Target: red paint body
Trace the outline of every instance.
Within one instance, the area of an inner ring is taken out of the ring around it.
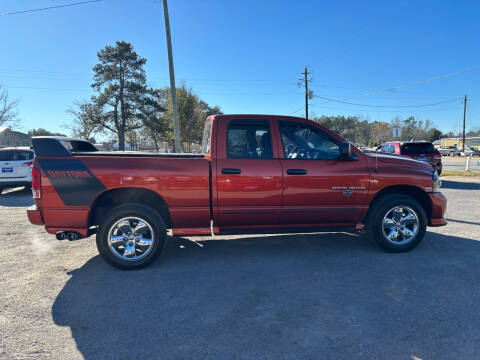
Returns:
[[[359,158],[355,160],[286,160],[277,121],[286,121],[308,124],[340,142],[345,140],[323,127],[306,119],[264,115],[219,115],[209,117],[207,121],[212,122],[209,153],[201,157],[136,156],[89,154],[75,155],[105,187],[105,192],[121,188],[140,188],[159,195],[168,207],[173,233],[177,235],[201,235],[210,234],[210,222],[212,213],[215,234],[230,230],[258,230],[266,228],[301,228],[343,226],[360,228],[375,196],[393,186],[409,186],[420,190],[428,196],[431,210],[428,222],[430,226],[438,226],[446,224],[445,216],[446,200],[441,193],[432,192],[432,168],[427,164],[399,157],[373,153],[364,153],[352,146],[352,151]],[[85,236],[89,233],[89,227],[96,224],[89,223],[89,213],[95,205],[95,200],[88,206],[65,206],[40,165],[39,159],[35,158],[33,167],[41,169],[41,198],[35,200],[36,206],[27,209],[29,220],[34,224],[43,224],[50,233],[61,231],[76,231]],[[231,121],[235,119],[268,121],[272,136],[273,159],[232,159],[227,156],[227,129]],[[59,177],[88,177],[83,173],[65,173],[56,171],[53,175]],[[288,175],[287,170],[301,168],[308,172],[304,175]],[[242,169],[240,174],[221,174],[224,168]],[[344,193],[344,189],[353,189],[348,197]],[[210,181],[212,198],[210,200]]]

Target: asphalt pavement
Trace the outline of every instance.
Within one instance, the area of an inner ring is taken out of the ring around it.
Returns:
[[[443,190],[449,201],[447,214],[450,224],[440,228],[430,228],[424,241],[412,252],[401,254],[385,254],[364,237],[354,234],[340,233],[246,236],[203,238],[197,243],[184,238],[170,238],[165,253],[150,267],[137,271],[123,271],[110,267],[98,256],[93,237],[75,242],[58,241],[41,228],[28,223],[24,209],[32,202],[28,191],[12,191],[0,196],[0,323],[0,359],[341,359],[476,359],[480,350],[480,182],[471,179],[444,178]]]

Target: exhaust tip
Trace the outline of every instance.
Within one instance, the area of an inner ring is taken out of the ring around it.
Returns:
[[[67,237],[66,236],[65,232],[60,232],[56,233],[56,236],[57,240],[63,240]]]
[[[73,232],[69,232],[67,235],[68,240],[70,241],[74,241],[78,239],[79,238],[78,234]]]

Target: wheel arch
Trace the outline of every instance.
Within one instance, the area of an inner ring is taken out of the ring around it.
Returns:
[[[364,223],[367,223],[370,216],[376,204],[385,196],[391,194],[400,194],[408,196],[413,198],[418,201],[425,211],[427,222],[430,222],[432,211],[432,205],[429,197],[425,191],[418,187],[410,185],[395,185],[384,188],[378,192],[372,200],[364,220]]]
[[[118,205],[130,203],[137,203],[149,206],[150,207],[157,211],[164,221],[167,228],[172,226],[170,214],[167,203],[164,200],[159,194],[149,189],[134,187],[123,187],[109,190],[104,192],[96,198],[90,209],[88,217],[88,227],[99,225],[102,218],[108,210]]]

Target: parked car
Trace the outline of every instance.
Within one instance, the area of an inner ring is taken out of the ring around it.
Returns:
[[[464,151],[461,151],[460,154],[462,156],[480,156],[480,150],[479,150],[476,148],[465,146],[465,147]]]
[[[377,151],[380,152],[392,154],[401,155],[420,161],[428,163],[437,171],[440,176],[442,169],[442,164],[441,160],[442,156],[440,152],[435,148],[431,142],[419,141],[410,141],[400,142],[388,142],[383,144],[379,147]]]
[[[438,152],[443,156],[452,156],[454,151],[451,146],[441,146],[437,148]]]
[[[147,266],[163,251],[167,227],[177,236],[272,231],[316,231],[320,228],[363,229],[386,251],[401,252],[410,250],[421,242],[428,226],[446,225],[445,213],[447,200],[440,191],[438,174],[430,165],[404,157],[375,153],[364,153],[336,134],[315,122],[294,117],[261,115],[215,115],[207,118],[203,136],[202,154],[111,153],[98,151],[91,143],[78,139],[34,137],[33,142],[36,155],[32,172],[32,188],[35,205],[26,211],[31,223],[45,226],[46,231],[62,239],[74,240],[96,233],[97,248],[105,260],[116,267],[130,269]]]
[[[31,169],[34,153],[29,147],[10,147],[0,149],[0,167],[1,171],[0,176],[0,194],[5,188],[9,188],[21,186],[31,186]]]

